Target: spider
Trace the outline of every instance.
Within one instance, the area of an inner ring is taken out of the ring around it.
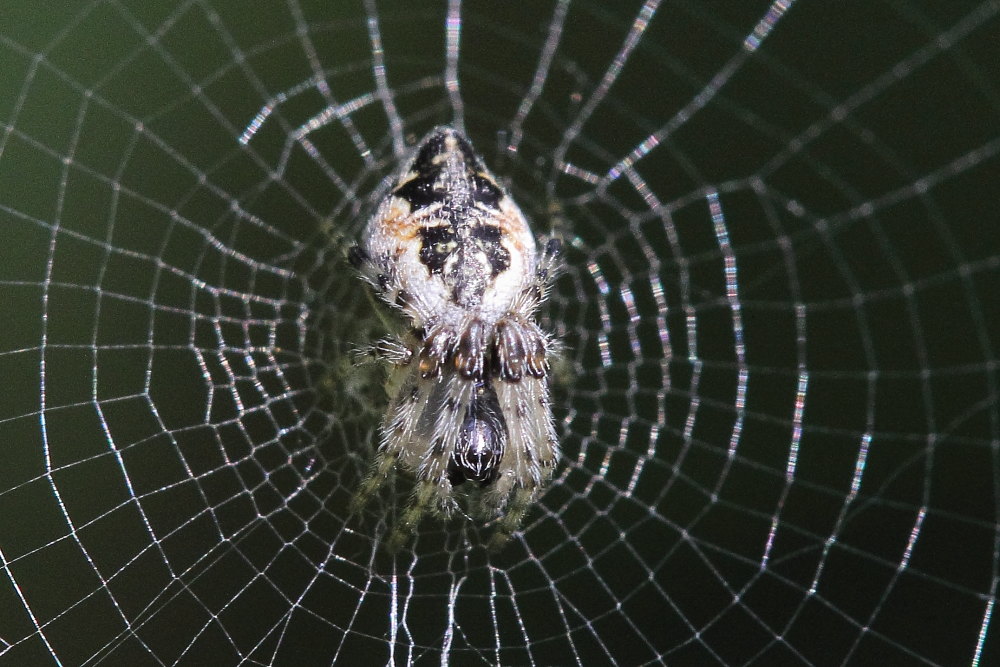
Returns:
[[[388,538],[388,549],[395,552],[410,536],[426,513],[448,517],[457,507],[456,489],[466,483],[480,486],[478,515],[498,524],[488,546],[495,551],[508,541],[552,475],[559,451],[551,413],[548,381],[550,356],[556,351],[556,341],[535,322],[534,315],[547,293],[561,245],[557,239],[549,239],[540,253],[525,217],[477,156],[466,136],[449,126],[433,129],[418,145],[368,223],[361,241],[349,250],[348,259],[383,302],[400,315],[399,334],[375,342],[367,350],[388,365],[389,407],[380,427],[380,441],[373,465],[354,498],[352,512],[359,511],[384,483],[395,466],[415,475],[414,493]]]

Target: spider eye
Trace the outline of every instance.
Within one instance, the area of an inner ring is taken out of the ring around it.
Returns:
[[[467,480],[474,481],[484,486],[493,482],[496,478],[505,447],[507,436],[507,426],[500,408],[495,390],[485,385],[477,385],[460,430],[458,440],[448,468],[448,476],[452,486],[457,486]]]

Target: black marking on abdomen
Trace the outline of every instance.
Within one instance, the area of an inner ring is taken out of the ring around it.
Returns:
[[[478,205],[491,210],[497,210],[504,193],[490,176],[466,139],[452,128],[443,128],[430,136],[419,148],[408,170],[414,176],[396,187],[393,194],[407,201],[413,211],[439,203],[444,204],[448,216],[463,216]],[[448,136],[456,140],[452,148],[448,148]]]
[[[419,254],[419,258],[432,274],[441,274],[447,260],[456,249],[459,242],[458,236],[453,227],[449,226],[423,227],[419,231],[422,242]]]
[[[486,254],[491,268],[491,277],[495,278],[500,273],[507,270],[510,266],[510,253],[501,243],[502,234],[499,227],[487,224],[481,224],[471,228],[470,236],[475,242]]]
[[[415,177],[404,183],[394,190],[393,194],[403,199],[409,203],[412,210],[422,209],[433,204],[446,201],[449,197],[449,193],[435,189],[434,185],[438,179],[441,167],[436,167],[435,169],[427,172],[420,173]]]
[[[503,195],[498,186],[488,177],[482,173],[476,173],[472,178],[471,198],[474,203],[481,204],[490,209],[497,210],[499,207],[499,202]]]

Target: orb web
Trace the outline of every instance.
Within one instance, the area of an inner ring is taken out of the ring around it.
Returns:
[[[851,6],[781,0],[708,7],[696,2],[478,4],[456,1],[424,9],[370,0],[347,7],[293,0],[248,6],[224,0],[156,4],[93,0],[41,13],[12,8],[0,32],[0,211],[8,239],[0,253],[4,319],[0,358],[7,389],[0,401],[0,660],[7,664],[480,664],[759,664],[866,663],[989,664],[999,651],[993,614],[1000,575],[1000,426],[997,367],[1000,244],[991,197],[1000,152],[996,1],[926,6],[907,0]],[[502,554],[483,549],[491,529],[465,517],[423,523],[413,542],[394,556],[379,547],[406,496],[405,478],[354,518],[346,508],[369,463],[385,398],[379,369],[356,364],[350,352],[383,329],[344,257],[401,157],[426,130],[442,122],[463,128],[541,234],[563,238],[566,263],[541,314],[544,326],[566,344],[552,392],[563,454],[554,482]]]

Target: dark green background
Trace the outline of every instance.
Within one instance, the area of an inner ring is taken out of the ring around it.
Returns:
[[[417,542],[393,560],[376,547],[396,508],[389,492],[362,520],[346,518],[346,505],[367,463],[379,392],[377,379],[345,362],[348,349],[372,335],[370,305],[342,260],[343,242],[359,233],[378,182],[395,168],[390,115],[376,97],[368,7],[361,3],[197,3],[7,3],[0,22],[0,373],[6,388],[0,406],[0,664],[313,664],[440,663],[445,649],[452,664],[717,664],[964,664],[973,660],[1000,568],[1000,427],[997,368],[1000,237],[996,207],[1000,121],[998,3],[796,2],[756,54],[738,55],[768,2],[663,2],[605,98],[566,147],[561,142],[599,86],[642,4],[572,2],[545,87],[527,120],[517,156],[502,151],[506,130],[530,87],[555,4],[464,2],[459,70],[466,131],[542,233],[567,240],[566,266],[542,319],[567,345],[565,368],[553,394],[565,456],[555,482],[515,543],[489,559],[479,546],[490,531],[462,521],[426,523]],[[445,86],[445,4],[377,2],[387,81],[408,142],[455,116]],[[602,176],[649,134],[672,122],[733,58],[742,58],[732,77],[635,168],[659,208],[623,176],[601,192],[561,171],[555,157]],[[283,158],[290,132],[330,103],[314,86],[289,100],[245,148],[236,139],[268,99],[319,74],[339,103],[361,100],[349,120],[308,135],[323,163],[297,145]],[[739,361],[721,251],[706,197],[716,190],[737,271],[748,381],[744,412],[738,409]],[[983,637],[982,665],[997,659],[996,629]],[[793,420],[799,383],[806,385],[800,439]],[[868,451],[857,495],[850,488],[863,445]],[[742,428],[734,459],[727,456],[736,423]]]

